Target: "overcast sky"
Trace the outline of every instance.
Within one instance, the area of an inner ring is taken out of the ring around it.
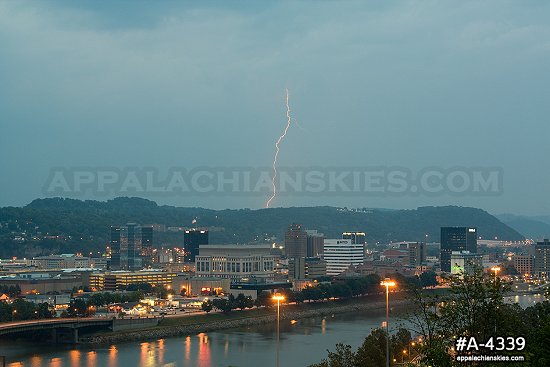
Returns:
[[[273,206],[329,205],[355,207],[413,208],[426,205],[459,205],[480,207],[493,213],[550,214],[550,3],[546,1],[354,1],[344,2],[328,1],[134,2],[104,1],[0,1],[0,205],[23,205],[40,196],[52,167],[154,167],[162,171],[172,167],[269,167],[274,153],[274,142],[285,127],[284,89],[289,88],[292,114],[302,127],[293,124],[281,146],[279,163],[284,166],[402,166],[415,171],[428,167],[501,167],[504,174],[502,195],[484,197],[468,195],[353,196],[349,197],[295,196],[277,198]],[[264,196],[169,197],[152,198],[160,203],[216,208],[263,207]]]

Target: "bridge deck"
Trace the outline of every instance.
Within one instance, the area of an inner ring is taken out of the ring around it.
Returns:
[[[63,319],[48,319],[44,320],[22,321],[6,323],[0,324],[0,335],[4,335],[13,333],[30,331],[47,329],[64,328],[79,328],[93,326],[111,326],[113,322],[113,318],[65,318]]]

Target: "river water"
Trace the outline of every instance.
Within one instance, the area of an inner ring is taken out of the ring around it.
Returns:
[[[7,355],[7,366],[12,367],[18,366],[87,367],[154,367],[158,366],[181,367],[226,367],[230,366],[249,367],[267,367],[276,366],[277,348],[276,325],[268,324],[199,334],[190,336],[168,338],[145,342],[132,342],[98,348],[88,347],[58,346],[29,344],[25,342],[12,342],[0,341],[0,355]],[[360,345],[373,328],[380,327],[385,319],[384,310],[350,314],[343,314],[320,318],[305,319],[294,322],[287,320],[281,321],[279,355],[281,367],[305,367],[326,357],[328,349],[333,350],[336,343],[348,344],[355,348]],[[523,307],[529,306],[543,299],[537,295],[509,297],[509,301],[518,303]],[[398,327],[401,323],[396,316],[390,319],[390,328]]]

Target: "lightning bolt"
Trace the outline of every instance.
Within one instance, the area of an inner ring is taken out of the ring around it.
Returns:
[[[282,134],[278,139],[275,144],[276,148],[272,166],[273,170],[272,183],[272,193],[271,197],[267,200],[265,204],[265,208],[269,208],[271,201],[276,197],[277,193],[276,179],[278,174],[277,167],[277,161],[280,148],[279,146],[282,141],[286,135],[290,127],[292,119],[290,115],[289,98],[289,92],[287,87],[286,90],[286,98],[285,100],[286,104],[286,108],[287,124]]]

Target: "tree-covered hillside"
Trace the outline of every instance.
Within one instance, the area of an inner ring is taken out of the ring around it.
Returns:
[[[441,226],[477,226],[481,237],[514,240],[524,239],[522,235],[481,209],[449,206],[445,207],[422,207],[415,210],[390,210],[378,209],[354,211],[331,207],[299,207],[252,210],[248,209],[232,210],[219,210],[166,206],[160,206],[146,199],[121,197],[103,202],[90,200],[84,201],[60,198],[38,199],[23,208],[10,207],[0,208],[0,257],[19,256],[33,256],[52,253],[102,251],[108,242],[109,226],[134,222],[144,224],[163,224],[167,226],[191,227],[193,219],[197,220],[196,226],[212,228],[210,237],[212,243],[244,243],[263,240],[272,236],[281,241],[286,227],[293,222],[301,223],[306,228],[319,230],[328,237],[338,237],[344,231],[365,231],[369,243],[409,240],[424,240],[426,233],[430,241],[439,241],[439,230]],[[182,245],[182,233],[156,233],[156,244]]]

